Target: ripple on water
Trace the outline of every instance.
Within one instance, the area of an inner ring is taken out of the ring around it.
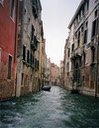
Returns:
[[[1,111],[0,112],[1,118],[0,122],[1,126],[1,128],[98,128],[98,115],[99,109],[97,103],[97,101],[92,97],[85,96],[81,95],[73,95],[59,87],[55,86],[53,86],[50,92],[42,91],[38,93],[33,94],[31,93],[22,97],[14,99],[10,101],[4,102],[1,103],[0,107]]]

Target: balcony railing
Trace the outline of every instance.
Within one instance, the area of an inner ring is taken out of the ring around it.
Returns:
[[[31,41],[31,49],[33,49],[33,51],[36,51],[38,46],[38,42],[36,38],[36,36],[34,36],[34,40]]]
[[[80,56],[81,56],[83,51],[82,48],[79,47],[77,50],[77,55]]]
[[[78,56],[81,56],[83,52],[83,49],[79,47],[80,48],[78,48],[71,53],[71,59],[73,59]]]
[[[75,56],[75,54],[74,50],[71,54],[71,58],[72,60]]]

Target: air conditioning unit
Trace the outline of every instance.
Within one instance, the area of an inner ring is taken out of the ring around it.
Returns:
[[[3,4],[4,0],[0,0],[0,4],[4,5]]]

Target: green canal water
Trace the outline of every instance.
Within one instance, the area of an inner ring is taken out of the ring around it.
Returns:
[[[32,93],[20,98],[14,99],[9,101],[1,102],[0,105],[0,128],[99,128],[99,99],[95,99],[94,97],[91,97],[80,95],[71,94],[65,90],[59,87],[55,86],[53,86],[50,92],[42,91],[38,93],[34,94],[32,94]]]

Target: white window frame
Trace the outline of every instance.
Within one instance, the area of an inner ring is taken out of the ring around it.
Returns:
[[[4,0],[0,0],[0,3],[3,7],[4,5]]]

